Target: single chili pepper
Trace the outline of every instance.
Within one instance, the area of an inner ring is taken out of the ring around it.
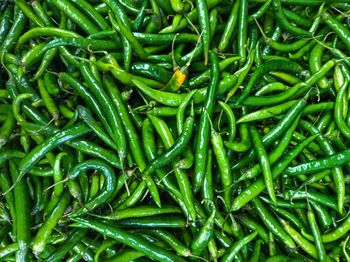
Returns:
[[[120,220],[129,218],[142,217],[146,217],[159,215],[166,214],[171,214],[180,213],[180,209],[178,207],[165,205],[161,207],[163,208],[148,206],[141,206],[123,209],[117,210],[113,212],[106,216],[103,216],[104,219],[113,220]]]
[[[342,224],[332,231],[328,233],[322,235],[322,239],[323,243],[328,243],[336,240],[344,236],[350,229],[350,217],[348,216],[342,223]]]
[[[64,38],[59,38],[52,40],[49,42],[44,42],[37,45],[32,49],[25,54],[22,58],[22,62],[26,68],[30,68],[34,64],[49,50],[56,47],[68,46],[72,46],[84,48],[88,48],[90,50],[105,50],[116,51],[120,49],[121,45],[119,41],[103,40],[94,40],[85,38],[81,38],[63,37]]]
[[[98,29],[95,24],[94,24],[76,7],[71,3],[65,0],[61,1],[53,0],[49,1],[57,8],[61,11],[63,12],[71,19],[83,30],[88,34],[98,33]],[[85,9],[86,11],[86,6]]]
[[[212,127],[211,134],[211,141],[212,147],[216,160],[220,175],[221,181],[223,188],[223,198],[227,207],[229,207],[231,203],[232,191],[231,187],[233,182],[233,179],[231,171],[229,159],[226,153],[225,147],[224,146],[223,141],[219,133],[217,133]]]
[[[320,231],[316,220],[315,215],[311,207],[309,207],[307,215],[310,223],[310,227],[312,231],[315,241],[315,245],[317,253],[318,259],[321,261],[326,261],[327,259],[326,252],[324,248],[322,240]]]
[[[64,193],[61,199],[53,210],[51,214],[46,219],[44,223],[39,230],[33,241],[33,252],[37,255],[43,251],[45,247],[47,239],[58,222],[58,221],[62,216],[65,210],[69,203],[70,199],[70,195],[66,192],[67,193]]]
[[[59,111],[55,103],[55,102],[51,96],[48,92],[45,85],[43,78],[39,78],[37,82],[38,84],[39,91],[42,98],[46,107],[53,118],[56,122],[56,126],[58,123],[57,123],[59,116]]]
[[[241,63],[245,61],[246,59],[246,49],[247,35],[248,25],[247,21],[248,11],[248,1],[246,0],[241,0],[239,5],[238,30],[237,42],[238,46],[238,53],[241,58]]]
[[[323,205],[331,208],[335,210],[337,210],[337,205],[334,197],[326,196],[325,195],[321,193],[308,191],[303,191],[289,190],[285,192],[284,191],[283,195],[285,199],[305,199],[307,198]]]
[[[117,151],[117,147],[114,142],[111,141],[111,139],[99,125],[94,118],[91,112],[86,108],[82,106],[78,106],[77,109],[79,113],[80,118],[99,136],[102,140],[112,148]]]
[[[29,252],[31,237],[31,217],[27,215],[30,213],[31,204],[31,200],[28,194],[27,185],[25,181],[19,176],[21,176],[18,171],[16,163],[13,160],[9,161],[10,173],[14,184],[16,180],[19,182],[15,184],[13,194],[14,198],[14,202],[16,217],[16,238],[19,244],[18,249],[16,253],[16,260],[25,261],[29,261]]]
[[[234,95],[238,88],[241,86],[245,79],[247,75],[253,64],[256,50],[254,48],[250,53],[247,60],[245,65],[239,70],[235,72],[232,76],[232,77],[236,77],[237,79],[236,83],[233,83],[233,85],[230,90],[228,94],[227,93],[227,98],[229,98]]]
[[[323,159],[311,161],[311,162],[301,164],[297,166],[292,167],[288,167],[285,172],[288,174],[295,175],[307,174],[311,173],[320,172],[331,168],[338,167],[345,165],[349,161],[348,156],[349,158],[349,150],[345,150],[342,152],[340,152]]]
[[[311,35],[311,33],[295,26],[290,23],[287,19],[283,11],[281,3],[281,0],[273,0],[272,4],[276,13],[275,13],[278,24],[284,29],[289,32],[296,35],[303,37],[310,37]]]
[[[280,216],[285,219],[289,221],[288,222],[295,226],[296,228],[300,228],[302,231],[305,227],[305,226],[301,220],[295,215],[291,212],[285,209],[284,209],[277,207],[272,207],[275,212]]]
[[[11,27],[11,22],[10,20],[13,16],[13,7],[10,5],[8,5],[5,10],[1,15],[0,30],[0,43],[2,44],[8,33]]]
[[[14,12],[14,22],[8,32],[5,38],[1,43],[0,48],[0,52],[10,52],[14,49],[19,38],[27,22],[27,18],[24,13],[19,7],[19,6],[15,5]]]
[[[122,243],[131,247],[145,254],[150,257],[159,261],[186,261],[170,252],[160,248],[138,236],[133,235],[126,231],[122,229],[115,227],[110,226],[106,224],[89,219],[77,217],[73,219],[80,224],[99,232],[109,237],[117,240]]]
[[[347,47],[348,48],[350,48],[350,33],[348,29],[341,23],[338,21],[328,13],[326,12],[324,12],[321,16],[323,21],[335,32]]]
[[[190,62],[187,62],[185,66],[178,68],[175,71],[170,79],[164,86],[161,90],[163,91],[170,92],[177,92],[181,87],[185,81],[187,77],[188,73],[188,67]]]
[[[220,41],[218,45],[218,49],[221,51],[225,51],[225,50],[227,47],[231,38],[238,19],[238,13],[239,15],[238,9],[239,11],[239,6],[240,2],[238,1],[236,1],[232,7],[231,11],[226,24],[225,27],[224,31],[220,39]]]
[[[241,117],[241,118],[237,120],[237,124],[246,122],[257,121],[280,115],[286,112],[292,106],[298,101],[294,100],[291,100],[293,101],[288,101],[279,105],[271,107],[261,109],[245,115]]]
[[[60,184],[58,183],[63,180],[63,177],[61,167],[61,159],[67,155],[67,153],[63,152],[62,152],[58,154],[55,159],[53,171],[54,182],[57,183],[54,187],[53,193],[56,197],[60,197],[62,194],[64,190],[64,188],[63,184]]]
[[[206,166],[207,155],[209,128],[209,120],[211,117],[215,104],[215,100],[218,83],[218,72],[219,68],[217,55],[213,52],[210,53],[211,73],[211,79],[206,100],[204,103],[203,110],[200,117],[200,125],[198,128],[198,133],[196,138],[195,157],[194,167],[193,184],[193,191],[198,192],[201,186],[204,179],[204,175]]]
[[[260,18],[268,9],[271,6],[272,0],[269,0],[267,1],[254,13],[253,14],[248,16],[247,22],[250,23],[251,23]]]
[[[281,199],[277,199],[276,203],[276,207],[286,208],[289,209],[297,209],[297,208],[301,209],[305,209],[307,206],[305,203],[301,202],[296,202],[296,201],[292,203],[289,202]],[[262,201],[271,205],[273,205],[273,203],[270,198],[263,196],[259,196],[259,197]]]
[[[47,69],[48,68],[55,57],[58,51],[58,48],[55,48],[48,50],[45,55],[44,55],[39,67],[37,71],[33,77],[33,80],[37,80]]]
[[[164,83],[168,82],[171,77],[171,73],[167,70],[162,67],[150,63],[138,62],[137,63],[133,63],[131,67],[131,73],[138,75],[139,75],[152,78],[156,80]]]
[[[207,4],[205,0],[196,0],[196,4],[198,11],[198,18],[200,26],[202,33],[203,48],[204,64],[208,63],[209,54],[210,40],[211,39],[210,32],[209,16]]]
[[[316,44],[314,48],[311,51],[309,59],[309,65],[311,73],[313,74],[320,70],[320,69],[322,66],[322,59],[324,48],[322,45],[318,44]],[[327,88],[329,84],[327,79],[326,77],[322,77],[317,83],[317,85],[321,88]]]
[[[94,209],[98,206],[109,200],[115,189],[116,185],[116,180],[114,172],[112,168],[108,164],[103,161],[99,160],[87,160],[74,166],[69,172],[67,179],[74,179],[79,176],[80,173],[91,169],[99,170],[105,178],[103,185],[101,189],[101,193],[88,202],[84,204],[83,208],[74,211],[69,216],[77,216],[83,213]]]
[[[76,38],[81,37],[80,35],[76,33],[71,31],[53,27],[37,27],[28,31],[21,36],[18,40],[18,44],[23,44],[34,38],[49,36],[60,37],[69,37]]]
[[[46,140],[46,141],[35,148],[24,157],[21,161],[19,167],[20,172],[21,170],[21,176],[30,170],[44,155],[54,148],[58,146],[58,145],[67,141],[83,135],[91,131],[92,130],[85,125],[82,124],[75,127],[59,132],[52,137]]]
[[[223,110],[228,120],[229,130],[229,137],[228,142],[234,142],[234,139],[236,135],[236,118],[233,111],[232,110],[229,105],[221,101],[218,102],[218,103]]]
[[[262,141],[260,137],[260,135],[256,128],[257,127],[251,126],[250,129],[251,138],[254,149],[259,161],[260,166],[264,177],[265,185],[266,188],[271,199],[275,204],[276,202],[276,198],[274,190],[273,181],[270,166],[269,159],[267,155],[266,150]]]
[[[110,28],[108,24],[105,20],[103,16],[98,13],[93,6],[92,6],[86,1],[81,1],[73,0],[72,2],[80,8],[99,28],[103,30],[107,30]]]
[[[200,255],[207,246],[209,242],[212,238],[213,237],[214,219],[216,211],[215,206],[212,210],[210,217],[205,221],[204,225],[200,228],[198,232],[194,237],[191,244],[191,249],[193,254],[196,255]]]

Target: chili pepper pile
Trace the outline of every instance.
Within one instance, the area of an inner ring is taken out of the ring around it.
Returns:
[[[302,261],[350,261],[350,107],[350,0],[58,0],[12,1],[2,0],[0,6],[0,261],[9,261]]]

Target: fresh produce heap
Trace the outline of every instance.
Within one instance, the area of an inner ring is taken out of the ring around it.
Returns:
[[[271,261],[350,261],[350,174],[350,57],[350,0],[61,0],[9,1],[1,0],[0,5],[0,193],[0,261]]]

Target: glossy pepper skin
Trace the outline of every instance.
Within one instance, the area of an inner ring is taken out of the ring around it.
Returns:
[[[347,15],[350,8],[349,0],[234,0],[57,0],[33,1],[16,0],[0,2],[0,261],[201,261],[287,261],[292,260],[349,261],[350,247],[349,236],[350,130],[349,90],[350,76],[350,23]]]

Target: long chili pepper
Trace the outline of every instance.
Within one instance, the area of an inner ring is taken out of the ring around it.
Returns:
[[[71,0],[0,1],[0,261],[201,261],[347,261],[350,256],[349,232],[350,130],[350,64],[349,53],[350,43],[349,0]]]

